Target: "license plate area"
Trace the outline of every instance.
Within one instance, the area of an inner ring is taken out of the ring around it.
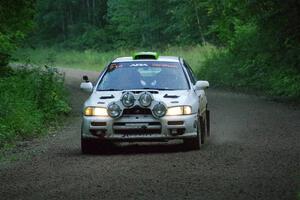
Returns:
[[[138,122],[140,123],[132,122],[125,122],[119,123],[121,122],[113,124],[113,128],[114,134],[127,135],[144,135],[161,134],[161,126],[160,122]]]
[[[125,123],[125,126],[129,128],[130,129],[147,129],[149,124],[147,123]]]

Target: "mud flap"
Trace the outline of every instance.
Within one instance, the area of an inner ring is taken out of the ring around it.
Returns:
[[[210,111],[208,110],[206,110],[206,121],[207,125],[206,123],[207,129],[207,136],[210,136]]]
[[[206,133],[206,126],[204,118],[201,116],[200,115],[199,120],[198,118],[200,125],[199,123],[200,128],[201,140],[201,144],[204,144],[205,143],[207,134]]]

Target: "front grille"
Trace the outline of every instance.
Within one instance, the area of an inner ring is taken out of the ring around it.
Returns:
[[[161,133],[161,129],[132,129],[130,130],[114,130],[115,135],[116,134],[127,135],[144,135],[159,134]]]
[[[155,126],[156,125],[157,126],[161,126],[161,123],[159,122],[146,122],[149,126]],[[116,122],[115,121],[114,126],[126,126],[126,122]],[[139,122],[143,124],[144,122]],[[137,124],[136,122],[135,124]]]
[[[123,111],[123,115],[152,115],[152,113],[150,109],[148,108],[144,108],[137,106],[135,106],[135,107],[127,109],[124,109]]]
[[[157,134],[161,134],[161,123],[159,122],[140,122],[136,123],[130,122],[129,123],[125,122],[115,122],[113,125],[114,134],[131,135],[144,135]]]

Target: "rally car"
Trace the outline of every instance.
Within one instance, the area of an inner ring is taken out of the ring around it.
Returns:
[[[80,84],[81,89],[92,93],[83,106],[83,116],[81,134],[81,148],[83,153],[89,153],[96,148],[101,148],[110,143],[115,142],[166,141],[177,139],[182,139],[187,148],[198,150],[205,141],[210,132],[210,125],[208,105],[206,95],[204,90],[209,87],[208,81],[198,81],[191,68],[184,59],[179,57],[161,56],[154,52],[139,52],[130,57],[121,57],[114,60],[103,70],[99,77],[95,86],[90,82],[87,76],[83,77],[84,82]]]

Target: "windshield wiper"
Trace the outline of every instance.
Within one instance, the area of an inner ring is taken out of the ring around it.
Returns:
[[[157,88],[143,87],[145,88],[141,88],[129,89],[110,89],[96,90],[99,91],[116,91],[131,90],[177,90],[175,89],[161,88]]]
[[[175,89],[161,88],[150,88],[144,87],[146,88],[139,88],[141,89],[154,90],[175,90]]]
[[[96,90],[99,91],[122,91],[124,89],[104,89],[102,90]]]

